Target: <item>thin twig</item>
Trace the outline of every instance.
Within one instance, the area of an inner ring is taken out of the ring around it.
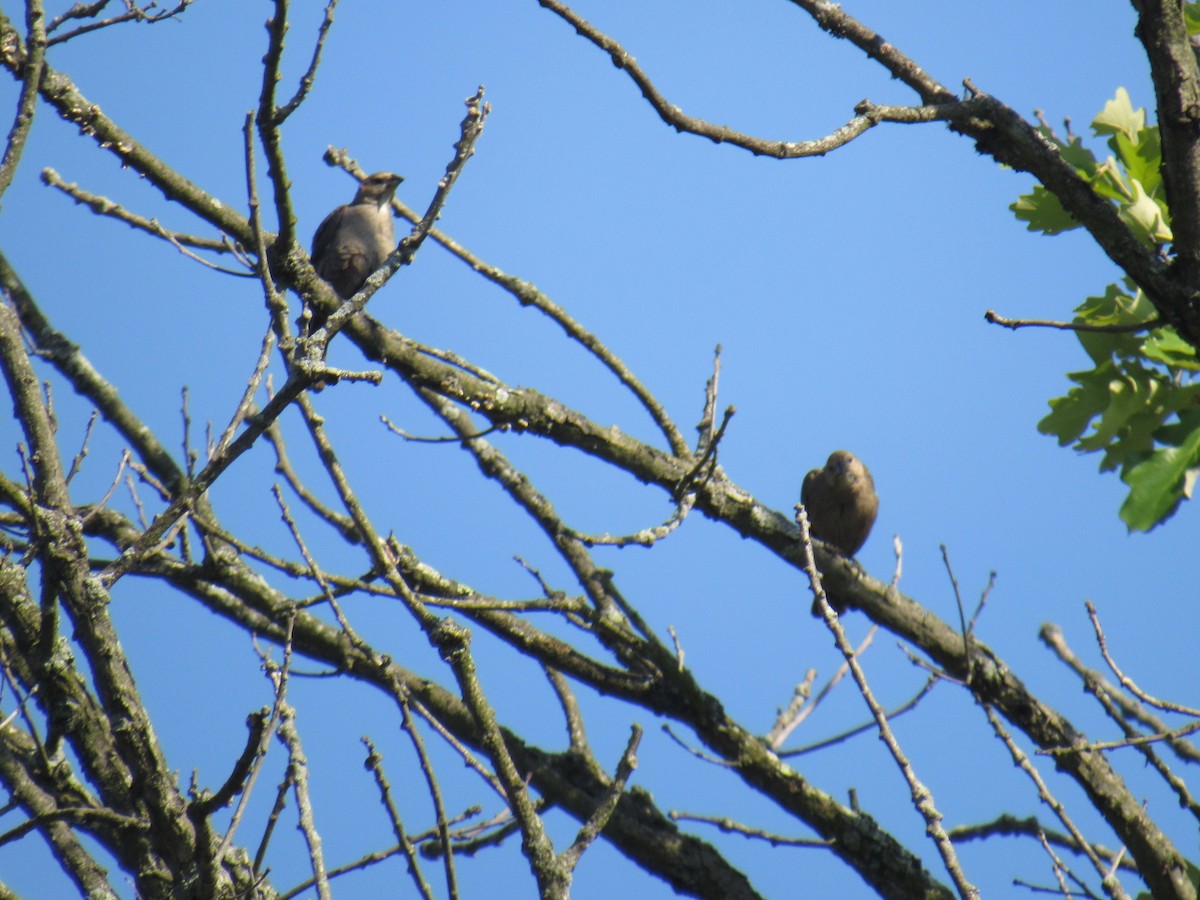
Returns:
[[[459,894],[453,847],[449,832],[449,823],[440,786],[432,763],[412,716],[413,707],[427,721],[432,723],[436,721],[430,710],[402,695],[399,702],[402,719],[402,727],[412,743],[435,810],[437,832],[442,849],[443,863],[448,896],[456,900]],[[491,785],[490,772],[485,780]],[[442,728],[440,721],[435,727]]]
[[[856,107],[857,115],[843,126],[827,136],[814,140],[792,141],[770,140],[756,137],[689,115],[663,97],[633,57],[616,41],[597,29],[565,4],[554,0],[538,0],[539,4],[571,24],[579,34],[608,54],[614,66],[626,72],[664,122],[678,131],[692,133],[719,143],[729,143],[756,154],[786,159],[824,155],[848,143],[882,121],[923,122],[952,119],[968,115],[974,108],[972,101],[958,101],[955,97],[937,105],[918,108],[878,106],[865,102]]]
[[[871,721],[816,742],[791,750],[778,753],[781,758],[789,758],[814,752],[845,741],[859,734],[867,732],[875,727],[875,722]],[[919,703],[941,679],[938,675],[931,675],[919,691],[909,700],[887,712],[886,717],[890,721],[916,708]]]
[[[480,275],[504,289],[522,305],[533,307],[559,325],[567,336],[578,343],[594,356],[628,388],[662,432],[673,452],[678,455],[687,453],[688,447],[677,427],[660,403],[620,358],[560,306],[529,282],[508,274],[479,258],[441,230],[435,228],[430,230],[430,237]],[[324,159],[360,179],[367,174],[345,152],[329,147]],[[393,197],[393,206],[403,218],[414,223],[419,222],[419,216],[399,200]],[[455,365],[463,365],[458,359],[438,356]],[[497,381],[494,376],[486,375],[485,380]]]
[[[746,838],[765,841],[772,846],[827,848],[832,846],[832,842],[824,839],[798,838],[787,837],[747,826],[728,817],[707,816],[670,810],[668,814],[672,820],[698,822],[713,825],[723,832],[741,835]]]
[[[1160,316],[1144,322],[1104,325],[1100,325],[1083,322],[1070,322],[1030,319],[1008,319],[989,309],[985,313],[984,317],[987,322],[1015,330],[1025,327],[1037,327],[1093,333],[1134,333],[1157,329],[1167,324]]]
[[[817,672],[816,668],[808,668],[803,681],[794,688],[792,697],[787,707],[779,712],[775,722],[766,737],[767,743],[776,751],[798,725],[800,713],[810,696]]]
[[[992,821],[975,825],[960,826],[947,830],[951,839],[958,843],[998,836],[1025,836],[1036,837],[1040,833],[1051,843],[1078,854],[1084,854],[1083,850],[1070,835],[1044,828],[1033,815],[1022,820],[1008,814],[1002,814]],[[1137,872],[1136,864],[1125,858],[1123,851],[1115,851],[1098,844],[1091,844],[1091,850],[1095,855],[1129,872]]]
[[[672,729],[670,725],[665,723],[661,727],[663,732],[680,747],[693,756],[703,761],[720,767],[733,769],[739,764],[735,761],[729,761],[709,755],[700,750],[693,747],[677,735]]]
[[[91,505],[91,509],[81,519],[81,527],[86,528],[95,517],[104,509],[116,490],[126,469],[129,465],[131,460],[130,452],[127,447],[122,452],[117,471],[112,481],[102,497],[95,503]]]
[[[214,450],[215,454],[224,453],[238,430],[255,409],[253,398],[260,386],[270,359],[275,340],[275,336],[270,325],[263,336],[258,359],[241,397],[229,422],[215,446]]]
[[[611,782],[608,786],[602,799],[592,814],[580,829],[574,841],[558,858],[559,863],[569,872],[574,871],[583,855],[607,825],[615,811],[626,784],[636,766],[636,752],[642,736],[642,728],[635,723],[631,728],[631,735]]]
[[[1103,692],[1109,699],[1122,718],[1138,722],[1154,734],[1169,734],[1172,730],[1163,720],[1154,715],[1135,699],[1131,699],[1109,682],[1101,672],[1085,665],[1070,648],[1060,628],[1052,623],[1046,623],[1039,631],[1039,637],[1055,654],[1064,663],[1079,676],[1087,690],[1092,693]],[[1190,763],[1200,763],[1200,749],[1188,742],[1166,737],[1167,742],[1178,758]]]
[[[277,289],[268,259],[267,248],[267,236],[262,225],[262,212],[257,183],[256,165],[255,128],[253,112],[247,112],[243,125],[243,148],[248,210],[248,221],[252,235],[255,253],[253,267],[260,281],[272,331],[277,337],[281,349],[286,355],[294,349],[286,291]],[[268,375],[268,395],[273,394],[272,383]]]
[[[828,602],[814,558],[807,514],[802,503],[796,506],[796,521],[800,530],[803,567],[807,575],[819,609],[841,652],[876,722],[881,738],[891,753],[909,786],[914,805],[925,821],[927,832],[933,840],[945,865],[961,895],[968,898],[979,898],[979,890],[967,880],[959,862],[956,852],[941,823],[943,817],[934,804],[932,796],[927,787],[920,781],[898,742],[888,722],[885,712],[875,699],[862,669],[833,608]]]
[[[573,529],[567,529],[568,533],[587,547],[604,546],[626,547],[633,545],[649,547],[669,536],[680,526],[694,506],[696,497],[694,491],[684,496],[667,519],[658,525],[645,528],[633,533],[622,535],[603,534],[599,535],[582,533]]]
[[[789,730],[794,731],[796,727],[813,714],[825,699],[830,695],[832,691],[844,678],[849,671],[849,665],[844,659],[835,672],[825,683],[812,699],[811,703],[799,712]],[[860,657],[871,646],[878,631],[878,625],[873,623],[855,651],[855,656]]]
[[[186,249],[192,247],[219,253],[236,253],[235,246],[226,238],[209,238],[168,230],[155,219],[133,213],[106,197],[90,192],[73,182],[66,182],[56,170],[47,167],[42,169],[41,178],[43,183],[64,193],[77,203],[87,206],[95,214],[113,218],[143,232],[167,241],[183,254],[206,266],[228,274],[244,277],[252,273],[222,268]]]
[[[179,4],[172,9],[153,14],[147,11],[157,6],[157,2],[152,2],[142,9],[128,2],[126,12],[101,21],[81,26],[69,32],[57,36],[49,41],[48,47],[65,42],[81,35],[107,27],[127,22],[143,22],[151,24],[175,17],[196,0],[180,0]],[[85,12],[92,9],[101,9],[108,3],[102,2],[93,4],[85,8]],[[71,11],[56,18],[54,24],[56,25],[67,19]]]
[[[1094,629],[1099,647],[1106,662],[1123,687],[1144,703],[1159,709],[1177,713],[1194,718],[1200,718],[1200,709],[1193,708],[1156,698],[1142,691],[1134,681],[1124,674],[1109,652],[1106,638],[1095,607],[1091,601],[1085,601],[1085,606]]]
[[[283,476],[287,483],[310,511],[336,529],[344,539],[353,544],[361,543],[361,537],[357,531],[352,518],[329,507],[320,501],[304,484],[292,465],[287,452],[282,432],[275,421],[264,434],[273,447],[276,457],[275,472]]]
[[[985,607],[988,599],[995,585],[997,574],[995,571],[990,571],[988,581],[981,593],[979,601],[967,625],[967,634],[973,636],[975,633],[977,622]]]
[[[964,646],[964,662],[966,674],[966,685],[970,685],[972,675],[971,654],[972,637],[968,629],[963,601],[958,582],[950,562],[946,545],[939,544],[944,565],[952,585],[960,620],[961,634]]]
[[[460,755],[467,767],[475,771],[488,786],[503,800],[507,800],[503,786],[493,773],[489,771],[474,753],[442,724],[432,712],[422,704],[410,698],[408,702],[412,710],[423,719]]]
[[[284,663],[277,671],[267,666],[267,673],[273,683],[273,699],[270,718],[262,730],[240,795],[229,825],[214,855],[215,859],[221,860],[230,846],[244,816],[270,746],[270,740],[278,725],[281,714],[281,702],[286,692],[287,674],[290,669],[293,633],[296,615],[293,609],[286,618],[284,638]],[[261,871],[261,865],[273,826],[270,820],[260,845],[254,871]],[[276,809],[281,809],[280,800],[277,796]],[[272,815],[277,819],[278,811]]]
[[[1082,884],[1061,859],[1051,846],[1044,833],[1038,833],[1036,837],[1046,853],[1050,858],[1052,866],[1052,871],[1057,880],[1060,894],[1064,897],[1069,897],[1073,896],[1066,880],[1068,876],[1085,891],[1085,896],[1094,897],[1091,891],[1086,886]]]
[[[1005,745],[1017,766],[1027,775],[1037,788],[1039,799],[1049,807],[1067,830],[1079,849],[1091,862],[1093,866],[1101,876],[1106,890],[1113,899],[1126,897],[1117,880],[1107,878],[1107,867],[1094,851],[1060,801],[1054,796],[1029,758],[1016,743],[1003,725],[999,717],[989,704],[984,703],[982,706],[995,734]]]
[[[383,768],[383,760],[370,738],[365,736],[361,739],[368,752],[364,765],[374,776],[381,800],[387,813],[399,846],[408,862],[408,870],[418,891],[425,900],[433,900],[433,894],[420,869],[420,863],[414,846],[406,832],[393,798],[390,784]]]
[[[407,441],[417,443],[450,443],[457,444],[469,439],[486,436],[501,430],[501,426],[494,425],[473,434],[466,439],[457,435],[427,436],[413,435],[395,425],[387,416],[380,414],[380,420],[388,430]]]
[[[322,840],[315,823],[311,796],[309,792],[308,762],[302,748],[299,733],[295,726],[296,710],[288,703],[284,702],[281,706],[282,713],[278,733],[279,738],[287,749],[289,757],[288,772],[299,810],[299,826],[308,847],[310,861],[320,900],[332,900],[333,896],[325,866]]]
[[[896,561],[892,578],[890,584],[891,590],[897,590],[901,579],[903,566],[903,544],[900,536],[898,533],[893,536],[893,550]]]
[[[298,108],[312,89],[326,39],[334,21],[334,12],[339,0],[328,0],[323,19],[319,27],[312,58],[309,67],[301,78],[294,96],[285,104],[275,109],[273,119],[276,126],[282,125],[287,118]]]
[[[89,417],[79,451],[72,460],[70,467],[65,477],[65,481],[69,484],[80,470],[83,461],[88,454],[88,445],[96,422],[99,416],[98,410],[93,409]],[[121,466],[123,467],[128,458],[127,450]]]
[[[334,613],[338,623],[349,640],[359,647],[364,645],[362,639],[353,628],[344,614],[323,573],[311,553],[287,504],[282,495],[280,487],[277,483],[271,488],[281,512],[281,516],[298,548],[312,577],[317,583]]]
[[[560,672],[548,666],[542,666],[543,670],[556,696],[563,711],[566,724],[569,743],[572,752],[588,758],[592,755],[587,739],[583,717],[576,698],[566,677]]]
[[[667,630],[671,637],[675,648],[675,657],[678,663],[677,667],[677,671],[681,673],[685,670],[685,652],[674,626],[668,625]]]

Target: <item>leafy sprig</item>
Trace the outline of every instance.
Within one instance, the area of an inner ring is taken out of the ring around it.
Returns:
[[[1152,304],[1129,278],[1077,306],[1073,325],[1116,327],[1110,331],[1075,331],[1094,367],[1067,374],[1074,385],[1064,396],[1050,400],[1051,412],[1040,421],[1037,429],[1084,453],[1101,453],[1100,471],[1117,471],[1130,489],[1119,514],[1130,530],[1148,530],[1172,516],[1183,500],[1191,497],[1200,468],[1200,382],[1194,377],[1200,366],[1195,350],[1167,326],[1151,327],[1157,318]],[[1113,202],[1121,218],[1142,241],[1164,255],[1173,239],[1161,172],[1161,143],[1157,126],[1147,125],[1144,109],[1134,109],[1127,91],[1120,87],[1090,125],[1094,136],[1105,139],[1111,154],[1101,161],[1068,127],[1065,139],[1043,121],[1040,131],[1098,194]],[[1029,229],[1053,236],[1080,226],[1051,193],[1039,184],[1009,207]]]

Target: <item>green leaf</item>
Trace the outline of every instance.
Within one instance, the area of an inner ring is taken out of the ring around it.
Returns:
[[[1039,231],[1048,235],[1054,235],[1077,228],[1080,224],[1065,210],[1056,196],[1041,185],[1035,185],[1030,193],[1021,195],[1009,208],[1019,221],[1026,221],[1028,231]]]
[[[1131,491],[1120,509],[1120,517],[1131,531],[1147,531],[1172,516],[1185,496],[1190,498],[1200,466],[1200,429],[1193,429],[1185,443],[1176,447],[1164,447],[1154,452],[1148,459],[1134,467],[1123,476]]]
[[[1180,385],[1165,373],[1132,358],[1100,363],[1094,370],[1072,373],[1069,377],[1079,385],[1064,397],[1050,401],[1052,412],[1039,423],[1039,431],[1057,436],[1061,446],[1072,443],[1079,452],[1102,452],[1100,472],[1120,470],[1123,477],[1132,469],[1145,461],[1162,444],[1180,444],[1190,439],[1193,430],[1200,431],[1200,383]],[[1166,424],[1178,414],[1180,421]]]
[[[1088,427],[1092,419],[1103,412],[1109,401],[1108,384],[1115,367],[1109,364],[1102,369],[1072,373],[1068,377],[1080,386],[1070,390],[1066,396],[1049,400],[1051,411],[1037,425],[1039,432],[1057,437],[1059,445],[1065,446],[1077,440]]]
[[[1111,284],[1106,287],[1104,294],[1090,296],[1075,310],[1079,317],[1092,324],[1103,325],[1126,325],[1149,321],[1155,314],[1155,309],[1152,304],[1130,279],[1126,278],[1123,285]]]
[[[1093,152],[1082,143],[1080,136],[1068,134],[1066,141],[1057,135],[1052,127],[1047,124],[1037,125],[1037,131],[1048,141],[1055,145],[1064,159],[1071,165],[1076,168],[1083,177],[1090,177],[1097,164],[1097,160]]]
[[[1130,201],[1122,205],[1120,216],[1143,241],[1150,244],[1163,244],[1170,243],[1172,239],[1172,232],[1166,221],[1162,208],[1157,201],[1147,195],[1142,185],[1135,180],[1131,180],[1130,185],[1133,195]]]
[[[1103,472],[1119,470],[1123,475],[1132,468],[1145,460],[1155,449],[1156,437],[1161,431],[1167,414],[1154,404],[1148,404],[1144,409],[1127,418],[1118,439],[1113,441],[1105,450],[1099,469]]]
[[[1136,141],[1138,134],[1146,126],[1145,111],[1142,107],[1134,111],[1127,89],[1118,86],[1114,98],[1108,101],[1092,123],[1092,128],[1097,135],[1124,133],[1131,141]]]
[[[1184,4],[1183,10],[1188,34],[1192,35],[1200,33],[1200,3],[1190,2]]]
[[[1138,133],[1135,141],[1122,132],[1113,136],[1109,143],[1131,178],[1141,183],[1148,194],[1158,199],[1163,193],[1161,174],[1161,142],[1158,127],[1146,127]]]
[[[1094,191],[1101,196],[1122,205],[1128,203],[1133,197],[1133,190],[1124,171],[1118,164],[1114,157],[1110,156],[1101,164],[1097,168],[1091,180],[1091,185]]]
[[[1111,378],[1108,383],[1109,402],[1103,411],[1093,433],[1077,441],[1079,449],[1086,451],[1101,450],[1107,448],[1127,426],[1132,418],[1148,411],[1154,401],[1155,387],[1152,378],[1132,375],[1124,371],[1119,377]],[[1145,433],[1149,439],[1149,433],[1162,424],[1160,419]],[[1136,375],[1145,376],[1149,374],[1143,371]]]
[[[1147,530],[1170,517],[1200,477],[1200,374],[1200,354],[1167,325],[1148,331],[1142,329],[1157,318],[1157,311],[1137,286],[1127,278],[1108,286],[1102,295],[1089,297],[1076,309],[1075,324],[1095,326],[1138,326],[1131,330],[1075,332],[1095,368],[1068,374],[1073,385],[1065,396],[1050,400],[1050,412],[1038,422],[1038,430],[1081,452],[1099,452],[1101,471],[1118,470],[1130,489],[1120,513],[1130,530]],[[1161,137],[1157,126],[1147,126],[1145,109],[1134,109],[1128,91],[1119,87],[1091,124],[1095,135],[1105,137],[1112,154],[1101,161],[1068,128],[1065,140],[1043,121],[1038,130],[1099,196],[1111,202],[1126,227],[1148,246],[1160,248],[1173,240],[1162,175]],[[1054,235],[1079,227],[1054,195],[1039,184],[1009,207],[1018,220],[1026,222],[1029,230]],[[1200,1],[1182,4],[1192,34],[1200,34]]]
[[[1193,432],[1200,430],[1200,409],[1194,409],[1195,393],[1191,390],[1196,386],[1192,386],[1180,392],[1191,392],[1192,408],[1181,413],[1178,421],[1172,424],[1163,426],[1156,434],[1156,438],[1160,444],[1168,446],[1181,446],[1189,440]]]
[[[1173,328],[1166,327],[1154,330],[1143,342],[1142,351],[1145,357],[1173,368],[1200,372],[1200,362],[1197,358],[1196,349],[1180,337]]]
[[[1072,136],[1065,142],[1053,138],[1064,160],[1074,167],[1085,177],[1090,177],[1095,170],[1098,164],[1095,154],[1083,145],[1080,137]]]
[[[1126,325],[1149,321],[1154,318],[1155,310],[1143,293],[1135,288],[1131,295],[1115,284],[1109,284],[1103,295],[1088,297],[1076,310],[1075,322],[1101,326]],[[1098,365],[1115,357],[1135,358],[1140,354],[1141,338],[1134,333],[1078,331],[1077,338],[1094,363]]]

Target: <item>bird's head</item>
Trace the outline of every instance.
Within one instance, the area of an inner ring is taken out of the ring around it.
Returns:
[[[378,172],[368,176],[362,181],[354,198],[353,204],[371,204],[381,208],[390,202],[398,186],[403,180],[402,176],[389,172]]]
[[[832,452],[827,461],[825,468],[836,481],[842,483],[851,483],[861,476],[864,466],[852,453],[844,450],[839,450]]]

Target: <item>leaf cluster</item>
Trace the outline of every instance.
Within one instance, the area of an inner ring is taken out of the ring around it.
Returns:
[[[1130,530],[1147,530],[1168,519],[1192,492],[1200,465],[1200,384],[1194,375],[1200,369],[1195,350],[1169,326],[1155,327],[1155,309],[1140,289],[1127,277],[1077,306],[1072,324],[1093,368],[1067,374],[1074,385],[1064,396],[1050,400],[1051,412],[1038,423],[1038,430],[1083,453],[1101,452],[1100,471],[1117,471],[1130,489],[1119,514]],[[1161,172],[1162,152],[1158,126],[1147,125],[1144,108],[1134,109],[1127,91],[1120,87],[1090,125],[1095,137],[1105,137],[1110,154],[1102,161],[1068,128],[1064,139],[1045,123],[1038,130],[1097,192],[1113,202],[1121,219],[1145,243],[1164,251],[1173,239]],[[1053,236],[1080,226],[1051,193],[1039,184],[1009,207],[1029,229]]]

